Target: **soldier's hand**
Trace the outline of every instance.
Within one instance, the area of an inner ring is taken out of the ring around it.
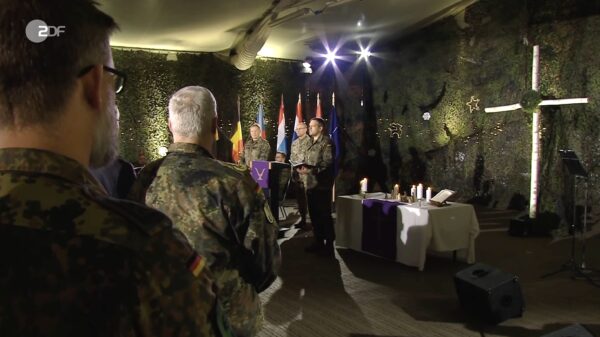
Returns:
[[[308,174],[308,168],[305,166],[303,166],[299,168],[298,167],[297,172],[300,174],[304,175]]]

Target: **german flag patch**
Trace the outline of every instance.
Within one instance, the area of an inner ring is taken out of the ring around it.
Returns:
[[[199,277],[201,274],[206,264],[206,259],[202,256],[201,256],[196,253],[190,260],[188,264],[188,270],[190,270],[195,277]]]

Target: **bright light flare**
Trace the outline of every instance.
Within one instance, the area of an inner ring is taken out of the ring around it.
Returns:
[[[361,49],[359,53],[361,59],[363,59],[367,60],[372,55],[371,51],[367,48],[365,48],[361,47]]]
[[[336,51],[332,51],[328,50],[326,55],[325,56],[326,60],[326,64],[329,63],[330,63],[334,64],[337,57],[337,56],[335,52]]]

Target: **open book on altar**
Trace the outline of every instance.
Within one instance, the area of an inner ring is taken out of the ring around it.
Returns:
[[[430,204],[434,205],[439,207],[444,205],[445,204],[447,199],[454,195],[457,192],[448,189],[444,189],[438,193],[433,197],[429,200]]]

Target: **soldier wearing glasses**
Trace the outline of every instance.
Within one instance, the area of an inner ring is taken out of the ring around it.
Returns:
[[[306,151],[310,145],[310,138],[307,134],[307,125],[303,122],[299,122],[295,130],[298,138],[292,142],[291,151],[290,162],[295,163],[301,163],[305,161]],[[300,177],[297,172],[294,172],[293,177],[293,181],[295,182],[296,198],[298,205],[299,212],[301,216],[301,221],[297,226],[301,228],[306,228],[306,223],[307,205],[305,184]]]
[[[125,75],[114,69],[108,37],[117,26],[112,18],[97,9],[94,2],[87,0],[5,0],[0,10],[0,97],[0,267],[0,336],[217,336],[228,332],[215,295],[213,282],[204,257],[197,254],[162,213],[138,204],[109,198],[104,190],[88,171],[88,167],[99,167],[113,159],[118,151],[115,94],[123,89]],[[29,39],[28,22],[41,19],[51,25],[65,25],[66,31],[59,36],[36,42]]]

